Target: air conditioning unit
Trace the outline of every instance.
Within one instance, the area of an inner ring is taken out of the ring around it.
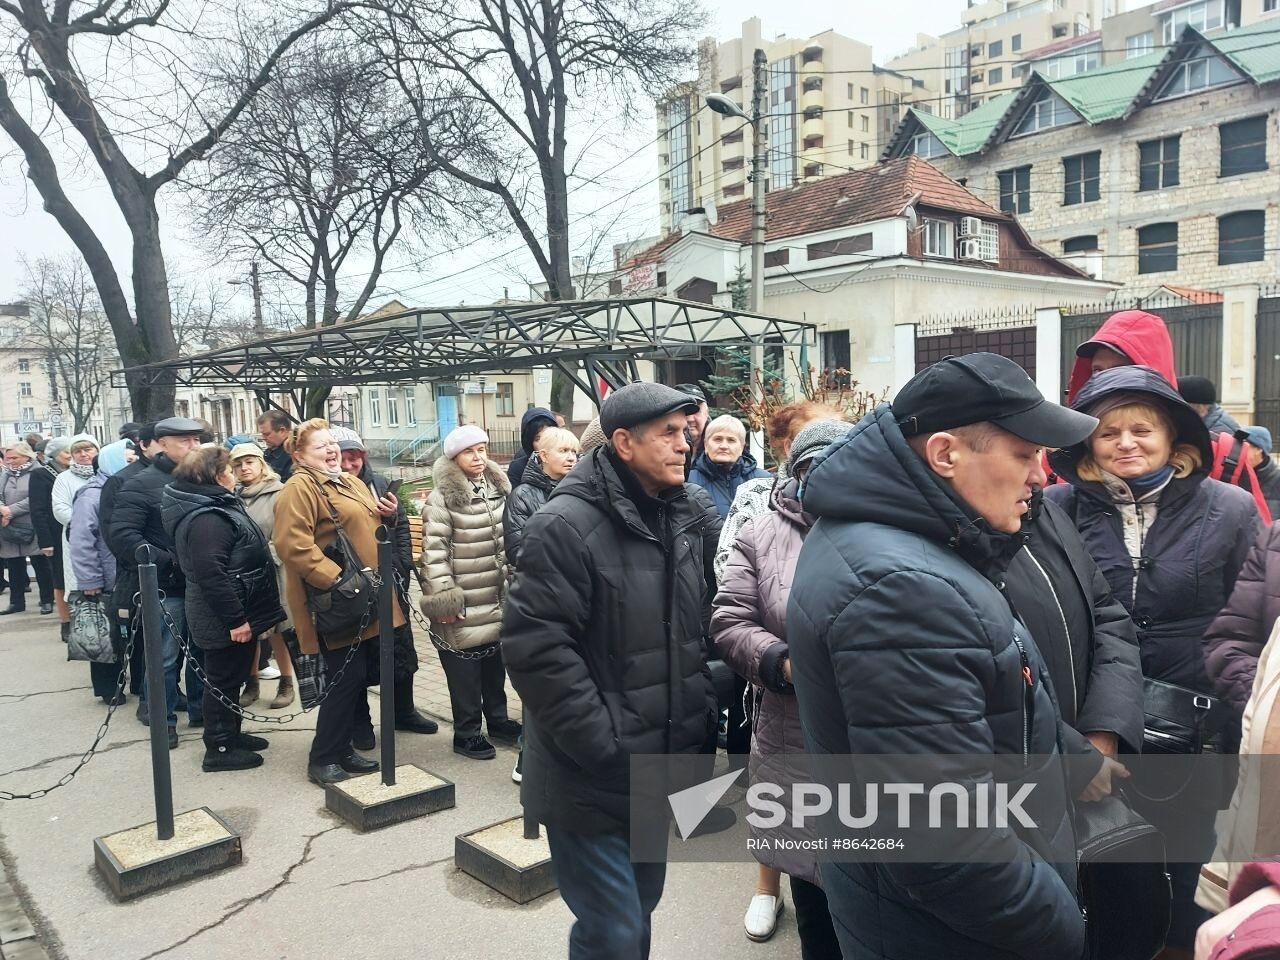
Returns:
[[[960,237],[980,237],[982,232],[982,220],[976,217],[967,216],[960,219]]]
[[[982,245],[980,239],[974,238],[966,238],[959,241],[959,258],[965,260],[982,260]]]

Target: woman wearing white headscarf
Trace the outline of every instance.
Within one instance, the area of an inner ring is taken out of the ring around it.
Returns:
[[[94,461],[99,451],[98,441],[90,434],[83,433],[72,436],[68,448],[71,455],[71,461],[67,469],[59,474],[54,483],[51,498],[54,517],[64,528],[64,539],[67,535],[66,529],[71,522],[74,501],[76,495],[95,475]],[[78,589],[77,582],[69,551],[64,540],[62,554],[63,575],[65,595]]]

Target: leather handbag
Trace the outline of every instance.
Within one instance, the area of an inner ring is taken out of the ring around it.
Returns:
[[[1190,754],[1227,752],[1227,734],[1233,715],[1227,704],[1220,699],[1174,684],[1150,678],[1144,678],[1144,702],[1145,724],[1143,753]]]
[[[361,632],[362,626],[376,621],[377,579],[372,569],[362,564],[342,525],[335,508],[323,488],[317,483],[335,528],[335,540],[322,551],[342,569],[337,580],[330,588],[317,588],[304,581],[307,604],[313,616],[317,632],[325,638],[343,638]]]
[[[1161,832],[1132,809],[1121,791],[1095,802],[1083,802],[1076,805],[1075,820],[1078,856],[1078,897],[1085,918],[1090,957],[1112,960],[1151,960],[1164,946],[1171,916],[1171,884],[1165,861],[1165,845]]]
[[[33,526],[12,522],[6,525],[0,526],[0,541],[21,546],[29,544],[35,539],[36,534]]]

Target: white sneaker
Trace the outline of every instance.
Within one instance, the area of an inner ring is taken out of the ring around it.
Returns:
[[[752,898],[744,919],[744,924],[747,937],[754,942],[766,942],[776,933],[777,920],[783,911],[784,903],[781,895],[775,896],[756,894]]]
[[[267,666],[259,670],[258,679],[263,680],[278,679],[281,675],[279,668],[274,662],[269,662]]]

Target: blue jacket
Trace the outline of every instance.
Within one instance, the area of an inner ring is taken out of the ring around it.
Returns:
[[[990,784],[997,754],[1041,759],[1032,772],[1060,798],[1065,794],[1057,706],[1046,667],[1026,627],[1016,620],[1002,591],[1005,569],[1024,538],[997,533],[978,517],[909,448],[888,405],[882,405],[819,457],[805,479],[803,510],[818,518],[801,551],[788,604],[787,629],[794,680],[807,746],[812,754],[948,755],[950,780]],[[901,960],[1077,960],[1085,953],[1085,926],[1076,901],[1075,842],[1070,819],[1059,800],[1056,813],[1036,815],[1037,828],[986,829],[974,837],[965,863],[823,862],[819,870],[844,956]],[[853,769],[853,794],[860,797],[865,787]]]
[[[768,472],[759,468],[753,456],[746,452],[734,463],[726,467],[710,460],[704,451],[694,461],[688,475],[687,482],[698,485],[706,490],[714,502],[722,520],[726,517],[739,487],[748,480],[771,476]]]

